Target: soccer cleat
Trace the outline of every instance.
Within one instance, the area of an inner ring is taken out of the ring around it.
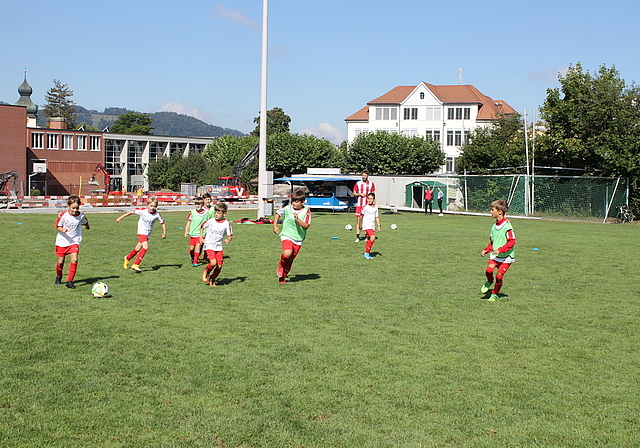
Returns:
[[[357,243],[361,241],[361,239],[359,235],[357,235],[354,242]]]
[[[286,283],[286,278],[285,276],[281,276],[280,278],[279,276],[279,283],[282,284],[286,284],[287,282]]]
[[[62,283],[62,278],[60,277],[56,277],[55,282],[54,284],[57,285],[61,285]]]
[[[193,268],[194,267],[198,267],[200,265],[197,263],[192,263]]]
[[[125,256],[124,258],[123,267],[124,269],[128,269],[129,267],[130,260]]]
[[[499,298],[497,294],[491,294],[490,299],[489,297],[488,301],[497,301],[498,299]]]
[[[76,287],[72,281],[67,281],[66,283],[66,287],[70,289],[75,289]]]
[[[484,283],[480,290],[481,293],[486,293],[490,288],[492,284],[493,283],[488,281]]]
[[[209,282],[209,286],[211,287],[215,287],[216,285],[215,281],[212,279],[210,279]]]
[[[136,272],[141,272],[141,270],[139,266],[140,265],[134,264],[132,266],[131,264],[131,269]]]
[[[443,213],[439,213],[441,214],[438,214],[438,216],[443,216]]]
[[[369,254],[371,253],[365,253],[364,256],[365,259],[373,259],[374,257]]]

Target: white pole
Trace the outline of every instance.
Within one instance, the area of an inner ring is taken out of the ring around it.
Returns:
[[[526,110],[523,111],[524,125],[525,146],[526,166],[526,170],[525,193],[525,215],[528,215],[530,210],[529,211],[530,206],[529,201],[529,178],[530,172],[529,159],[528,142],[527,129],[527,125]]]
[[[531,171],[532,178],[533,180],[531,188],[531,213],[534,214],[535,212],[535,140],[536,130],[535,130],[537,119],[537,108],[535,108],[533,113],[532,132]]]
[[[259,171],[258,175],[259,179],[258,192],[258,218],[264,217],[265,205],[264,199],[267,197],[267,181],[266,158],[267,126],[267,78],[268,56],[268,0],[263,0],[262,40],[261,82],[261,94],[260,115],[259,126],[260,124],[259,145]]]

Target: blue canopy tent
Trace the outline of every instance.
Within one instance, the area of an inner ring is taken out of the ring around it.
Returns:
[[[301,174],[273,179],[276,181],[290,183],[292,192],[296,184],[301,185],[307,188],[309,192],[307,195],[307,206],[313,209],[349,210],[355,206],[355,197],[352,196],[352,190],[356,181],[361,180],[361,176],[353,175],[317,175]]]

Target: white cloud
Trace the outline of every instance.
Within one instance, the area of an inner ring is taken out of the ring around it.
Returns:
[[[303,129],[301,129],[297,132],[300,134],[304,134],[313,135],[319,138],[324,138],[337,145],[341,143],[346,139],[346,135],[332,125],[328,123],[319,123],[317,126]]]
[[[259,30],[260,28],[257,24],[247,17],[238,11],[222,5],[217,5],[214,10],[213,17],[219,19],[240,24],[254,30]]]
[[[569,67],[550,67],[545,69],[541,72],[533,71],[528,71],[529,74],[534,80],[538,81],[542,80],[543,81],[558,81],[559,74],[564,77],[566,76]]]
[[[182,103],[174,101],[172,101],[165,103],[159,107],[158,111],[169,111],[193,117],[208,123],[211,117],[197,108],[190,108],[186,105]]]

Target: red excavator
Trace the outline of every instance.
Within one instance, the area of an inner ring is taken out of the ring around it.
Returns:
[[[101,163],[97,165],[88,182],[89,185],[99,186],[101,185],[96,179],[96,175],[100,173],[104,174],[104,190],[105,194],[111,194],[109,195],[119,194],[123,193],[119,190],[112,190],[111,179],[111,175]]]

